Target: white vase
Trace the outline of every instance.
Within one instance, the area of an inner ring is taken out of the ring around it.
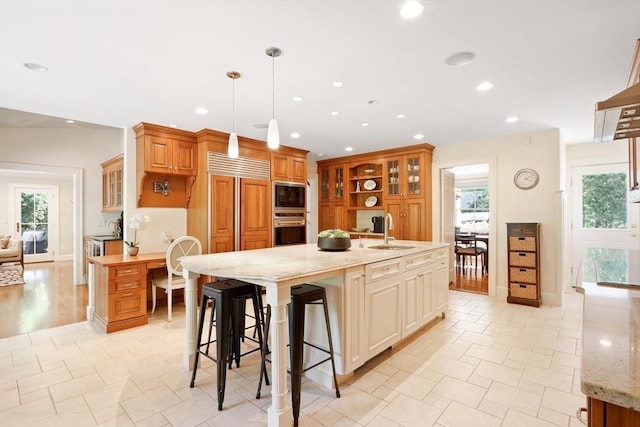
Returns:
[[[138,254],[139,248],[140,247],[133,247],[127,246],[127,254],[131,256],[135,256]]]

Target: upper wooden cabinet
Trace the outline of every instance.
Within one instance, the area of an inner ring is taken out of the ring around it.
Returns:
[[[196,144],[193,142],[187,142],[170,138],[151,135],[145,135],[144,140],[144,167],[146,172],[175,174],[180,175],[197,175],[197,155]]]
[[[306,184],[307,179],[307,160],[306,158],[278,152],[278,153],[271,153],[271,179],[274,181],[294,182]]]
[[[191,191],[198,172],[198,153],[195,133],[146,123],[140,123],[133,128],[136,133],[136,171],[138,194],[138,207],[188,207],[191,197]]]
[[[102,178],[102,211],[104,212],[121,211],[123,207],[123,200],[122,196],[123,186],[123,173],[124,157],[122,154],[101,164],[103,169]]]
[[[398,239],[419,240],[430,240],[432,235],[431,169],[433,146],[425,144],[332,159],[318,162],[319,184],[319,224],[336,226],[341,223],[340,228],[350,231],[355,228],[373,228],[371,217],[392,213],[395,227],[388,234]],[[344,217],[336,218],[336,214]],[[331,214],[331,218],[324,217]]]

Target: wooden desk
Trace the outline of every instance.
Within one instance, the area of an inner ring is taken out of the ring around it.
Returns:
[[[146,312],[147,302],[147,271],[156,268],[166,268],[166,252],[142,254],[136,256],[130,256],[126,254],[88,257],[89,267],[88,275],[89,289],[89,304],[87,308],[87,319],[100,329],[107,333],[142,325],[147,324],[148,320]]]

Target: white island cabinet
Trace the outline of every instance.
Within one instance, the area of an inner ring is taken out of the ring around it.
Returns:
[[[375,239],[363,239],[363,247],[355,247],[343,252],[321,252],[314,244],[282,246],[272,248],[184,257],[182,262],[187,283],[185,294],[187,329],[185,367],[192,368],[196,345],[197,279],[200,275],[228,277],[264,286],[267,292],[267,302],[272,308],[271,333],[272,365],[272,404],[268,411],[267,421],[269,426],[291,425],[292,416],[287,397],[287,329],[286,306],[290,298],[291,287],[303,283],[311,283],[326,287],[337,372],[343,375],[351,373],[371,358],[413,333],[447,309],[448,271],[448,244],[418,241],[394,241],[395,244],[406,248],[388,250],[370,248],[381,242]],[[305,335],[313,342],[321,345],[327,343],[320,309],[308,310]],[[314,380],[331,387],[330,367],[321,366],[306,373]]]

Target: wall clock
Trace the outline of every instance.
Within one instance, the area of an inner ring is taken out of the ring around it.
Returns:
[[[533,188],[538,184],[539,180],[539,176],[537,172],[532,169],[525,168],[517,171],[514,176],[514,182],[517,187],[521,189],[529,189]]]

